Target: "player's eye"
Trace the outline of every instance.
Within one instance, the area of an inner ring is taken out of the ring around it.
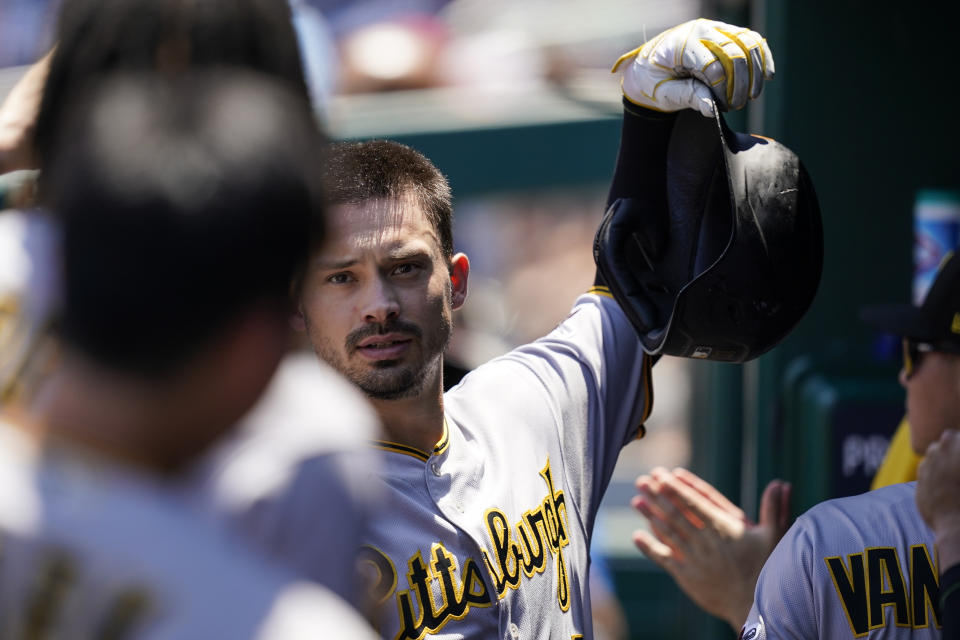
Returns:
[[[414,263],[402,263],[393,267],[392,273],[393,275],[402,276],[408,276],[417,273],[421,268],[420,266]]]
[[[350,274],[341,272],[342,273],[335,273],[331,275],[326,278],[326,282],[333,284],[346,284],[352,281]]]

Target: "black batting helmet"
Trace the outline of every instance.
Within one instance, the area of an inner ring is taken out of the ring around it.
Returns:
[[[731,131],[717,109],[713,120],[689,109],[677,114],[667,152],[666,208],[651,203],[664,198],[634,198],[615,200],[605,215],[595,238],[594,253],[599,271],[638,332],[645,352],[740,363],[757,357],[777,345],[797,323],[813,300],[821,275],[823,256],[822,226],[818,202],[808,174],[794,153],[775,140]]]

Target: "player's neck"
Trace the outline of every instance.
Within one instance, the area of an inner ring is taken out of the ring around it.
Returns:
[[[371,399],[371,403],[377,412],[384,429],[387,440],[413,447],[426,452],[431,451],[443,435],[444,417],[442,379],[438,377],[436,381],[428,384],[421,393],[414,397],[390,400]]]

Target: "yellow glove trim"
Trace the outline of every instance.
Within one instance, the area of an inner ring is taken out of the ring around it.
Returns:
[[[655,36],[654,39],[644,44],[640,53],[646,57],[650,57],[655,49],[659,47],[660,43],[668,37],[668,35],[684,26],[683,24],[671,28]],[[676,56],[674,60],[674,65],[679,64]]]
[[[722,46],[715,43],[710,40],[702,39],[700,41],[710,52],[714,54],[724,70],[725,76],[727,80],[726,93],[726,101],[728,105],[732,102],[734,89],[733,76],[733,65],[732,58],[723,50]]]
[[[689,39],[693,33],[693,29],[689,29],[685,37],[682,46],[675,50],[674,63],[675,67],[682,67],[683,58]],[[697,22],[704,20],[703,18],[697,20]],[[678,28],[684,25],[678,25]]]
[[[651,96],[647,95],[652,101],[656,102],[655,96],[660,86],[667,82],[683,80],[683,78],[675,77],[667,77],[657,83],[654,87],[653,94],[655,95]]]
[[[633,50],[623,54],[616,60],[611,70],[611,73],[616,73],[621,64],[627,60],[632,58],[639,54],[644,45],[642,45]]]
[[[746,31],[741,31],[737,33],[728,32],[718,29],[718,32],[730,38],[744,53],[747,59],[748,77],[748,92],[753,90],[754,84],[754,70],[753,65],[751,62],[750,48],[743,43],[738,37],[739,33],[743,33]],[[764,63],[763,69],[766,68]],[[756,97],[751,95],[750,98]]]
[[[645,109],[662,113],[673,113],[673,111],[658,108],[650,104],[638,102],[628,95],[623,90],[623,81],[622,77],[620,83],[622,96],[632,104]],[[657,88],[664,82],[675,80],[680,80],[680,78],[666,78],[656,85]],[[645,93],[642,94],[652,102],[656,102],[656,98]]]

